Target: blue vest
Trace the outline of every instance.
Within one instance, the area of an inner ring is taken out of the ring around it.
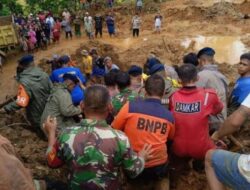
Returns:
[[[236,102],[240,104],[241,104],[248,95],[250,92],[250,77],[242,77],[237,80],[232,93],[232,101]]]

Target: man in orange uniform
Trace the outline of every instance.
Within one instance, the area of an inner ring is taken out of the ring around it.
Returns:
[[[113,128],[121,130],[125,132],[129,139],[131,143],[132,147],[134,151],[139,152],[146,143],[152,145],[153,153],[152,159],[146,162],[145,167],[146,168],[139,177],[143,179],[156,179],[165,175],[167,166],[168,159],[166,142],[167,143],[168,139],[172,139],[174,135],[174,123],[172,114],[161,104],[161,99],[164,93],[165,85],[164,79],[158,75],[151,75],[147,80],[145,84],[146,96],[145,100],[139,99],[134,101],[128,102],[124,105],[120,111],[112,124]]]

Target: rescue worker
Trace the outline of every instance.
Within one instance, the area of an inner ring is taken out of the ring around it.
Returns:
[[[122,108],[116,117],[112,124],[112,128],[124,131],[128,137],[131,143],[131,145],[134,151],[139,152],[143,148],[144,144],[148,144],[152,145],[152,150],[154,153],[151,159],[145,163],[145,170],[138,177],[139,179],[150,180],[155,180],[160,178],[166,176],[167,170],[168,157],[167,152],[167,146],[166,144],[169,139],[173,139],[175,130],[174,125],[174,119],[172,115],[161,103],[161,99],[164,94],[165,86],[164,80],[161,76],[157,75],[151,75],[147,80],[145,84],[146,96],[144,100],[140,99],[133,101],[127,102]],[[166,189],[166,187],[161,187],[161,189]]]
[[[109,56],[105,57],[103,63],[104,61],[105,68],[105,72],[106,74],[112,70],[115,69],[119,70],[119,67],[115,64],[113,63],[111,57],[107,57]]]
[[[196,87],[196,83],[198,79],[197,69],[194,65],[190,64],[183,64],[178,70],[178,74],[183,86],[183,88],[174,92],[170,99],[170,110],[173,114],[175,121],[176,129],[172,147],[175,155],[179,157],[186,157],[201,160],[205,158],[205,155],[208,150],[216,147],[213,142],[210,138],[208,130],[208,120],[210,115],[215,115],[221,112],[223,108],[223,104],[219,99],[214,89],[208,89],[200,88]]]
[[[61,65],[61,68],[55,70],[51,73],[50,78],[53,83],[59,83],[63,82],[63,75],[67,73],[73,74],[77,76],[79,79],[80,84],[75,86],[75,87],[71,92],[72,102],[73,100],[74,105],[79,105],[81,101],[82,101],[84,97],[84,93],[83,90],[84,86],[83,86],[86,82],[85,76],[81,73],[80,69],[73,67],[71,67],[69,66],[70,62],[70,57],[66,55],[62,56],[58,60]]]
[[[211,150],[207,152],[206,157],[205,166],[206,164],[206,174],[209,186],[211,190],[215,189],[218,190],[226,190],[226,187],[236,190],[245,190],[250,189],[250,154],[242,154],[236,153],[220,150]],[[213,134],[212,139],[216,141],[224,137],[232,134],[238,131],[243,124],[248,118],[250,114],[250,93],[241,104],[239,108],[226,119],[221,128]]]
[[[148,75],[149,75],[149,70],[156,64],[161,64],[161,62],[156,56],[154,52],[150,52],[150,53],[147,58],[146,63],[144,65],[144,73]]]
[[[56,117],[57,121],[58,127],[60,130],[66,127],[74,125],[76,123],[73,117],[78,115],[81,114],[81,110],[79,106],[78,107],[74,106],[72,101],[70,92],[73,90],[78,83],[78,78],[74,75],[66,73],[63,77],[64,81],[63,83],[60,83],[56,85],[55,84],[51,94],[48,99],[44,110],[41,119],[41,128],[48,116]]]
[[[138,94],[143,86],[143,80],[142,75],[143,73],[142,68],[136,65],[133,65],[129,68],[128,73],[130,75],[131,83],[130,88],[131,90],[137,92]]]
[[[86,76],[88,78],[90,78],[90,76],[92,72],[92,58],[89,54],[87,50],[82,50],[81,53],[83,57],[82,58],[82,63],[81,67],[83,72]]]
[[[105,75],[105,71],[104,58],[103,59],[100,55],[99,56],[97,51],[96,49],[92,49],[90,52],[90,54],[92,57],[93,73],[100,73],[101,76],[104,76]]]
[[[165,82],[165,93],[162,99],[162,104],[168,107],[169,102],[169,98],[180,86],[178,82],[179,81],[173,80],[167,76],[167,74],[165,70],[165,68],[163,64],[155,64],[150,68],[149,73],[150,75],[157,74],[164,78]]]
[[[210,119],[210,129],[211,131],[219,129],[220,123],[224,121],[227,115],[227,100],[228,82],[227,78],[221,73],[218,71],[218,67],[219,66],[215,65],[215,61],[214,59],[215,51],[211,48],[207,47],[200,50],[197,55],[199,63],[198,67],[202,70],[197,74],[199,75],[199,79],[196,84],[198,87],[209,88],[215,89],[217,93],[224,106],[222,113],[221,113],[216,116],[211,116]]]
[[[17,100],[12,102],[3,107],[0,112],[4,112],[8,113],[16,111],[22,108],[26,108],[26,112],[27,118],[32,126],[34,126],[36,130],[40,128],[40,124],[41,116],[43,112],[47,99],[50,93],[52,88],[52,84],[49,79],[49,76],[39,68],[34,66],[34,59],[32,55],[25,55],[18,61],[18,65],[16,71],[16,79],[19,84],[17,96]]]
[[[70,166],[71,172],[69,178],[69,189],[75,190],[78,189],[84,189],[93,190],[100,189],[113,190],[122,189],[118,179],[119,169],[121,166],[130,177],[135,177],[143,171],[144,167],[144,162],[148,159],[150,159],[152,151],[150,145],[145,145],[143,149],[137,154],[132,151],[128,138],[121,132],[113,129],[107,124],[105,120],[111,107],[109,92],[105,87],[99,85],[95,85],[88,88],[87,87],[85,100],[82,106],[86,119],[82,120],[79,126],[74,126],[65,129],[57,139],[55,135],[57,126],[55,118],[48,117],[44,127],[48,134],[48,146],[47,155],[48,165],[52,167],[58,167],[65,163]]]
[[[129,88],[131,83],[130,78],[128,73],[120,71],[120,72],[117,73],[116,78],[116,83],[120,92],[115,96],[113,97],[112,102],[113,107],[114,115],[118,115],[117,114],[125,103],[128,101],[131,101],[139,97],[138,93],[137,93],[133,91]]]
[[[193,64],[194,66],[198,66],[199,64],[199,63],[196,53],[189,53],[183,57],[183,63],[186,64]]]
[[[244,53],[246,54],[242,54],[240,58],[240,62],[238,66],[238,72],[240,76],[241,77],[237,80],[233,90],[230,96],[229,103],[229,105],[228,106],[231,113],[237,109],[250,92],[250,53]]]

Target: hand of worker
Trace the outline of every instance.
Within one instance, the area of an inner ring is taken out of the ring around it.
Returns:
[[[43,127],[46,133],[50,134],[51,133],[55,133],[56,131],[57,125],[57,121],[55,117],[48,116],[48,117],[43,125]]]
[[[218,141],[219,140],[218,131],[216,131],[212,134],[211,139],[214,141]]]
[[[79,77],[77,77],[79,82],[79,86],[84,90],[86,89],[85,85],[84,85]]]
[[[4,108],[1,108],[0,110],[0,114],[5,114],[6,112]]]
[[[152,158],[152,154],[153,150],[152,151],[152,146],[153,145],[145,144],[141,151],[138,153],[140,157],[143,157],[145,161],[150,160]]]

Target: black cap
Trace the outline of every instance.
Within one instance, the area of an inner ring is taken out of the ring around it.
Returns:
[[[33,55],[26,55],[24,56],[20,59],[18,61],[19,64],[23,66],[27,66],[34,61],[34,59]]]
[[[142,75],[143,72],[141,67],[140,67],[136,65],[132,65],[129,69],[128,71],[129,75],[135,76]]]
[[[149,74],[151,75],[155,74],[155,73],[160,71],[165,70],[165,68],[163,64],[156,64],[149,70]]]
[[[198,52],[197,56],[199,59],[202,55],[213,56],[215,55],[215,50],[209,47],[206,47],[202,49]]]
[[[59,58],[59,62],[62,64],[66,64],[70,61],[70,57],[66,55],[64,55]]]
[[[76,85],[79,81],[79,80],[76,75],[68,73],[65,73],[63,76],[63,80],[65,81],[66,80],[70,80],[74,82]]]

